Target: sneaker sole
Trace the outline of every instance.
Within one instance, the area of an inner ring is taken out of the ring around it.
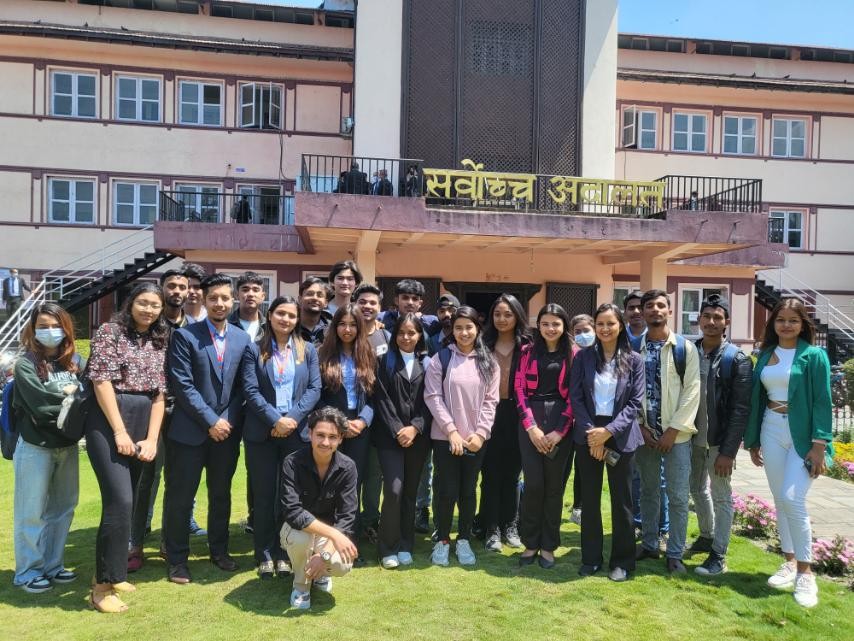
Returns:
[[[75,577],[67,578],[62,578],[54,577],[50,580],[54,583],[59,584],[67,584],[76,581],[77,577],[78,576],[73,576]]]
[[[795,586],[795,582],[793,580],[792,582],[783,584],[777,584],[767,583],[768,587],[781,591],[789,591],[793,590]]]
[[[51,590],[52,586],[48,585],[47,587],[40,588],[36,588],[25,585],[22,585],[21,588],[26,592],[32,594],[39,594],[47,592]]]

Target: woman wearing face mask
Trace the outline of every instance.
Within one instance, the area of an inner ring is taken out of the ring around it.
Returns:
[[[29,593],[40,593],[50,590],[53,583],[68,583],[76,579],[76,574],[64,567],[64,548],[78,499],[78,446],[58,432],[56,423],[63,399],[80,388],[78,378],[83,368],[82,360],[75,352],[73,324],[69,315],[58,304],[40,303],[33,311],[20,339],[25,351],[14,366],[15,387],[12,405],[16,412],[16,424],[20,434],[14,457],[15,486],[14,491],[14,525],[13,534],[16,567],[13,582]]]
[[[87,451],[101,491],[102,511],[96,542],[96,575],[91,597],[92,606],[103,613],[118,613],[128,609],[117,593],[134,591],[135,587],[127,582],[128,554],[141,553],[141,547],[128,551],[127,541],[141,542],[148,510],[133,510],[141,493],[151,491],[140,482],[141,475],[153,477],[153,463],[157,450],[158,438],[164,414],[166,384],[165,361],[170,331],[163,315],[164,296],[160,287],[152,283],[140,283],[134,287],[122,309],[112,320],[99,328],[91,344],[89,371],[97,402],[87,417],[86,434]]]
[[[293,297],[285,296],[274,299],[267,312],[262,334],[257,344],[244,354],[241,367],[247,411],[243,434],[248,475],[252,487],[253,507],[253,534],[256,560],[260,579],[270,579],[276,573],[281,576],[290,572],[285,553],[281,548],[277,534],[281,525],[277,499],[278,477],[284,457],[304,446],[299,432],[305,425],[308,414],[313,410],[320,396],[321,385],[317,354],[313,345],[304,341],[296,329],[300,326],[298,302]]]
[[[578,348],[584,349],[592,346],[595,340],[594,321],[592,317],[586,314],[580,314],[573,317],[570,322],[572,340]],[[581,477],[577,472],[573,479],[573,502],[570,514],[570,522],[581,525],[582,505]],[[575,465],[576,450],[574,449],[569,462],[566,468],[564,486],[568,480],[572,470]]]
[[[430,440],[424,429],[429,425],[430,414],[424,399],[425,373],[429,361],[426,352],[425,334],[420,318],[410,312],[399,317],[392,331],[394,338],[389,350],[379,361],[375,401],[378,423],[373,431],[383,478],[383,500],[378,535],[378,547],[382,565],[386,570],[411,564],[415,533],[416,497],[422,469],[430,448]]]
[[[568,437],[574,420],[569,395],[570,368],[577,349],[570,339],[570,325],[566,312],[559,304],[548,304],[539,311],[533,345],[523,348],[515,378],[515,390],[522,429],[518,432],[525,483],[520,509],[520,533],[525,549],[520,558],[520,565],[530,565],[538,555],[541,568],[549,569],[555,566],[554,552],[560,544],[560,517],[565,479],[565,469],[572,453],[572,439]]]

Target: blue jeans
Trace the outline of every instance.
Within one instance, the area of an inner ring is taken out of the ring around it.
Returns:
[[[670,525],[666,553],[667,558],[682,559],[687,533],[692,444],[689,440],[683,443],[674,444],[670,452],[665,455],[647,446],[641,446],[637,451],[636,459],[641,481],[640,496],[642,523],[642,544],[644,548],[655,551],[658,547],[660,505],[662,498],[660,470],[663,458],[666,484],[666,498],[669,509]]]
[[[416,501],[416,510],[420,510],[431,507],[431,502],[432,498],[431,493],[433,468],[432,457],[432,452],[429,452],[425,461],[419,483]]]
[[[13,461],[15,479],[14,496],[14,541],[16,569],[13,581],[15,585],[22,585],[41,575],[51,578],[64,568],[64,548],[78,500],[79,481],[78,454],[77,444],[61,448],[45,448],[28,443],[19,437]]]
[[[632,477],[632,483],[631,487],[633,506],[633,520],[635,528],[642,528],[642,524],[640,502],[640,476],[636,462],[633,458]],[[669,516],[668,503],[666,495],[666,482],[664,472],[663,460],[660,471],[661,483],[661,498],[659,525],[659,535],[666,535],[669,531]]]

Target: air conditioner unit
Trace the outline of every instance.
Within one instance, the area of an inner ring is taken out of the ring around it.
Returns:
[[[349,116],[345,116],[347,117],[342,117],[341,122],[340,133],[343,135],[352,135],[353,130],[354,126],[354,119]]]

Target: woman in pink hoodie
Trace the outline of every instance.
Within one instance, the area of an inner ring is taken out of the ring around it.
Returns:
[[[476,481],[484,458],[486,442],[489,438],[499,398],[500,372],[495,360],[482,341],[481,326],[475,309],[463,305],[452,316],[452,333],[428,365],[425,380],[425,401],[433,417],[431,432],[434,462],[435,521],[438,537],[432,555],[432,564],[445,566],[449,564],[450,532],[455,504],[459,510],[456,556],[461,565],[472,565],[477,561],[469,543],[476,506]]]

